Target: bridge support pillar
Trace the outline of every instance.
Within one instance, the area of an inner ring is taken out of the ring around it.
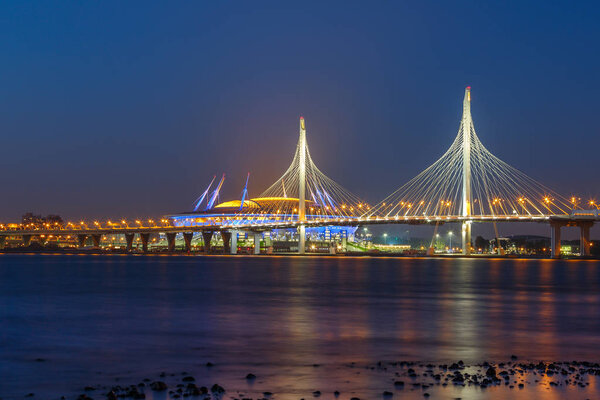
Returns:
[[[254,253],[255,255],[259,255],[260,253],[260,243],[262,236],[263,235],[259,232],[255,232],[253,236],[254,236]]]
[[[125,235],[126,243],[126,250],[128,251],[132,251],[134,238],[134,233],[127,233],[123,235]]]
[[[304,225],[300,225],[298,228],[299,241],[298,242],[298,253],[301,254],[305,254],[305,239],[306,234]]]
[[[223,243],[223,254],[227,254],[231,253],[231,249],[230,242],[232,237],[232,233],[228,231],[220,231]]]
[[[193,236],[193,232],[184,232],[183,235],[185,245],[185,249],[187,252],[191,252],[192,248],[191,241],[192,243]]]
[[[209,254],[211,250],[211,242],[213,234],[213,232],[211,231],[202,231],[203,240],[204,244],[204,252],[205,254]]]
[[[41,235],[39,236],[38,237],[38,243],[43,246],[47,241],[47,237],[45,235]]]
[[[551,227],[551,258],[560,258],[561,254],[561,227],[565,224],[561,222],[554,221],[550,223]]]
[[[140,233],[140,237],[142,244],[142,248],[143,252],[148,252],[148,245],[149,241],[150,233]]]
[[[85,247],[85,243],[87,238],[87,235],[83,234],[79,234],[78,236],[77,234],[78,243],[78,247],[82,248]]]
[[[22,240],[23,246],[28,247],[30,245],[31,241],[31,239],[32,235],[22,235]]]
[[[166,236],[168,244],[168,250],[169,252],[173,252],[175,249],[176,237],[176,233],[172,232],[170,233],[166,233]]]
[[[580,230],[580,256],[590,256],[590,243],[591,245],[590,236],[590,229],[594,222],[579,222]]]
[[[94,234],[90,236],[92,236],[93,244],[94,247],[100,247],[101,234]]]
[[[7,237],[3,235],[1,236],[0,237],[0,249],[4,249],[5,248],[6,242]]]
[[[471,253],[471,222],[469,221],[465,221],[462,225],[462,254],[465,255],[470,255]]]
[[[230,232],[231,238],[231,242],[230,249],[229,253],[233,255],[233,254],[237,254],[238,244],[238,231],[236,230],[234,230]]]

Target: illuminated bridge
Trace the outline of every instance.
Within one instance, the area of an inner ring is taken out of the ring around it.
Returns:
[[[560,234],[562,226],[579,226],[581,233],[581,255],[590,255],[590,229],[594,222],[600,221],[599,206],[593,199],[583,205],[578,197],[565,198],[494,156],[481,142],[476,133],[471,113],[471,89],[467,86],[463,102],[463,112],[457,136],[447,151],[433,164],[377,204],[370,205],[329,178],[319,170],[311,158],[306,138],[305,120],[300,117],[299,138],[292,163],[282,176],[278,179],[258,197],[248,197],[248,178],[239,200],[219,202],[219,195],[225,176],[214,186],[216,176],[194,204],[193,211],[166,216],[158,222],[83,223],[51,226],[0,225],[0,246],[8,236],[20,236],[26,245],[33,236],[70,235],[77,238],[82,247],[89,236],[97,247],[102,235],[121,234],[125,236],[128,250],[132,248],[135,233],[146,251],[151,233],[165,234],[170,251],[175,248],[175,236],[182,232],[186,248],[190,249],[194,232],[201,232],[206,252],[209,248],[213,234],[219,232],[225,252],[235,253],[238,248],[238,236],[242,234],[254,236],[254,253],[260,253],[260,240],[264,241],[267,251],[272,245],[271,231],[292,230],[298,253],[306,252],[306,237],[318,231],[326,241],[331,241],[332,233],[345,239],[360,225],[385,224],[430,224],[434,226],[434,238],[440,225],[446,223],[462,223],[462,254],[471,254],[471,224],[477,222],[493,223],[498,244],[497,222],[548,222],[552,228],[551,247],[554,258],[560,256]],[[428,253],[433,255],[433,240]]]

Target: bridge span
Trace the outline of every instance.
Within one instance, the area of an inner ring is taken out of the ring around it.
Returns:
[[[493,223],[497,243],[499,243],[498,222],[532,222],[545,223],[551,226],[551,253],[554,258],[560,256],[561,227],[575,226],[580,228],[581,255],[590,255],[590,227],[599,220],[600,204],[594,200],[583,201],[577,196],[564,197],[496,157],[482,143],[476,133],[471,112],[471,88],[467,87],[464,92],[462,117],[456,137],[446,152],[435,162],[380,202],[372,205],[352,193],[325,175],[313,162],[308,146],[305,118],[300,118],[298,143],[290,166],[281,177],[257,197],[250,198],[248,188],[249,174],[240,199],[218,202],[225,175],[211,191],[216,175],[206,189],[194,203],[192,211],[165,216],[158,224],[151,220],[147,224],[142,221],[100,224],[70,223],[63,226],[29,226],[20,224],[0,225],[0,246],[4,246],[7,237],[19,236],[24,244],[28,244],[32,237],[65,236],[77,237],[78,245],[83,246],[89,237],[98,246],[103,235],[125,235],[127,249],[131,251],[136,234],[141,242],[143,250],[147,252],[150,235],[160,233],[166,236],[169,251],[174,249],[176,234],[183,234],[186,249],[190,249],[194,233],[201,232],[206,252],[214,233],[219,232],[226,252],[236,252],[239,232],[250,233],[257,244],[263,232],[286,229],[297,231],[298,253],[305,253],[306,230],[321,227],[356,227],[360,225],[403,224],[429,224],[434,226],[434,238],[440,225],[451,223],[461,223],[462,254],[468,255],[472,252],[471,231],[473,223]],[[254,245],[254,253],[260,252],[260,246]],[[433,254],[433,239],[428,253]]]
[[[515,222],[519,223],[530,222],[545,223],[551,225],[551,253],[553,257],[560,257],[561,228],[568,226],[580,228],[580,243],[581,255],[590,256],[590,229],[595,222],[600,222],[600,210],[592,210],[567,215],[530,216],[479,216],[475,218],[462,216],[418,216],[356,217],[314,218],[303,222],[298,220],[279,221],[267,218],[264,214],[261,220],[238,220],[239,216],[231,217],[221,215],[219,220],[213,220],[180,226],[174,225],[167,219],[160,225],[134,226],[112,223],[103,225],[99,223],[50,227],[35,227],[8,225],[0,225],[0,248],[3,248],[8,237],[20,237],[23,245],[28,246],[33,238],[41,239],[51,237],[76,237],[78,246],[83,248],[88,238],[92,239],[94,247],[100,247],[101,238],[108,235],[124,235],[126,242],[126,249],[130,252],[133,248],[134,239],[138,234],[144,252],[148,251],[149,239],[152,234],[166,235],[168,251],[174,251],[176,235],[182,233],[186,250],[190,251],[194,233],[202,233],[205,253],[210,253],[210,243],[214,234],[218,232],[223,240],[224,253],[237,254],[237,240],[240,233],[250,233],[254,238],[254,254],[260,254],[260,242],[263,233],[279,229],[297,229],[301,226],[307,228],[333,226],[362,226],[404,224],[413,225],[433,225],[437,226],[449,223]]]

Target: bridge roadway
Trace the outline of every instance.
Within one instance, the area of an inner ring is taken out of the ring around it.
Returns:
[[[239,220],[235,219],[213,220],[202,223],[180,226],[169,224],[161,226],[123,226],[115,224],[108,227],[73,227],[65,226],[54,228],[10,228],[4,225],[0,229],[0,248],[4,247],[7,236],[20,236],[25,246],[29,244],[33,236],[77,236],[80,247],[84,247],[86,239],[91,236],[95,247],[99,247],[102,235],[122,234],[126,237],[127,247],[131,251],[135,233],[140,236],[143,250],[147,251],[150,234],[166,234],[169,250],[175,250],[175,236],[179,233],[183,233],[186,248],[190,250],[193,233],[198,232],[202,233],[206,251],[214,232],[220,232],[223,238],[226,252],[230,252],[230,241],[232,232],[244,231],[258,233],[275,229],[283,229],[296,228],[301,225],[308,227],[331,226],[383,225],[396,224],[409,224],[413,225],[473,222],[477,223],[494,222],[529,222],[548,223],[552,226],[551,244],[553,257],[560,257],[560,228],[566,226],[576,226],[581,228],[581,247],[584,255],[589,255],[590,247],[590,229],[594,222],[600,222],[600,210],[578,211],[572,214],[558,215],[514,215],[500,216],[496,215],[464,216],[401,216],[339,217],[315,218],[302,222],[295,220]]]

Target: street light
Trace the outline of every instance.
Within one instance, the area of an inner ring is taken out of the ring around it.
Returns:
[[[450,252],[452,252],[452,237],[453,233],[454,232],[450,231],[448,233],[450,244]]]
[[[387,245],[387,233],[385,233],[383,234],[384,240],[384,244]]]

